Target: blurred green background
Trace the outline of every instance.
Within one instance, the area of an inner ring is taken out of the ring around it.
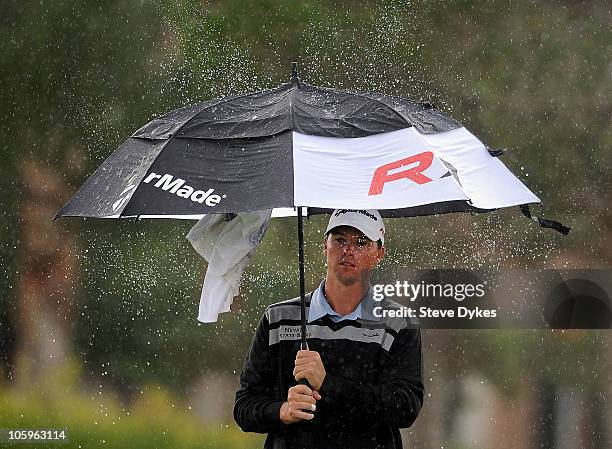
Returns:
[[[383,267],[452,268],[609,268],[612,257],[610,179],[612,156],[612,11],[606,1],[434,1],[430,2],[294,1],[43,1],[5,1],[0,19],[0,189],[1,195],[0,298],[0,428],[65,428],[72,447],[262,447],[263,436],[241,433],[230,416],[242,360],[264,306],[298,294],[296,230],[292,218],[274,220],[248,269],[233,311],[213,326],[196,322],[200,288],[206,266],[184,238],[192,223],[167,220],[133,222],[51,219],[94,169],[129,135],[153,117],[189,103],[274,86],[289,79],[291,61],[299,61],[302,81],[354,91],[381,92],[429,102],[456,118],[492,148],[509,148],[502,160],[543,200],[542,215],[573,227],[568,237],[538,228],[513,209],[479,216],[459,214],[388,221],[388,251]],[[404,434],[405,446],[421,448],[612,448],[612,409],[605,399],[612,394],[610,333],[603,331],[429,331],[424,333],[426,405],[417,423]],[[311,218],[306,224],[306,287],[314,289],[325,272],[321,246],[324,217]]]

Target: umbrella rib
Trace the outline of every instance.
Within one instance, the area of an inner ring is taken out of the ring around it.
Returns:
[[[390,110],[403,121],[410,126],[414,126],[413,124],[408,121],[404,115],[397,111],[397,110],[380,99],[374,98],[371,97],[363,94],[354,94],[354,95],[374,101],[381,104]]]
[[[155,157],[151,162],[143,175],[138,182],[134,190],[119,212],[118,215],[119,219],[124,218],[129,218],[132,216],[127,216],[123,215],[123,212],[128,206],[132,200],[136,192],[142,184],[143,179],[146,177],[149,171],[164,149],[169,142],[170,138],[166,139],[158,153]],[[132,137],[138,139],[143,139],[147,140],[148,139],[137,137]]]
[[[206,106],[199,110],[195,113],[187,120],[177,128],[174,134],[175,135],[195,117],[202,112],[214,106],[217,106],[235,100],[259,94],[263,92],[272,91],[278,89],[278,87],[273,89],[264,89],[256,92],[252,92],[227,98],[222,98],[217,101],[210,104]],[[284,85],[280,87],[285,87]]]
[[[344,91],[345,93],[377,102],[381,104],[388,109],[395,115],[398,117],[410,127],[413,126],[404,116],[397,111],[391,106],[385,103],[379,99],[373,98],[364,94],[357,93],[353,92]],[[325,87],[314,86],[321,89],[330,90],[338,92],[338,90]]]
[[[289,111],[291,122],[291,130],[294,130],[294,109],[293,104],[295,93],[295,89],[291,88],[290,94],[289,107]]]

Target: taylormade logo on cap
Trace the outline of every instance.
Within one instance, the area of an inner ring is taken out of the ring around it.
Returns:
[[[380,240],[384,245],[384,238],[385,228],[382,218],[377,210],[336,209],[332,214],[326,230],[326,234],[336,227],[343,226],[348,226],[353,227],[362,232],[365,236],[371,240],[376,241]]]
[[[371,213],[366,210],[362,210],[342,209],[336,209],[338,210],[334,211],[333,215],[337,217],[343,214],[350,213],[359,213],[369,217],[374,220],[378,222],[378,218],[375,215]]]

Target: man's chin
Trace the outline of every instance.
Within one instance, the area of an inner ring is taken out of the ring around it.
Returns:
[[[345,286],[350,286],[355,284],[359,282],[359,278],[356,276],[349,276],[341,274],[338,274],[336,277],[341,284]]]

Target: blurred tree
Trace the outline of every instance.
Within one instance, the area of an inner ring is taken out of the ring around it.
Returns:
[[[83,175],[91,170],[126,131],[147,117],[147,109],[167,99],[159,96],[143,96],[144,92],[159,90],[163,79],[152,75],[152,68],[163,42],[163,30],[154,4],[143,8],[118,2],[106,3],[104,8],[95,2],[40,2],[26,1],[7,4],[0,23],[0,86],[0,103],[8,118],[0,123],[3,156],[2,160],[3,214],[12,225],[1,228],[3,265],[7,281],[2,283],[2,355],[11,372],[15,357],[23,361],[23,370],[39,375],[52,357],[59,358],[72,351],[71,345],[80,249],[69,235],[67,225],[50,224],[55,212],[81,182]],[[125,78],[126,67],[132,75]]]
[[[288,79],[290,61],[298,60],[304,81],[359,91],[378,91],[430,101],[460,119],[492,147],[512,147],[504,159],[551,207],[546,210],[579,229],[567,239],[538,229],[510,212],[476,217],[461,215],[391,221],[387,266],[403,264],[418,267],[547,266],[549,256],[569,248],[587,264],[609,265],[611,259],[609,179],[611,128],[609,11],[603,2],[572,3],[494,2],[479,5],[465,1],[414,3],[397,2],[247,1],[112,2],[103,4],[88,2],[12,2],[0,19],[0,104],[8,117],[1,124],[3,215],[0,279],[0,357],[8,358],[15,331],[23,335],[18,322],[7,319],[7,310],[15,316],[17,291],[24,316],[35,309],[26,305],[34,288],[50,302],[52,315],[74,319],[76,350],[85,360],[88,372],[132,395],[143,382],[159,381],[183,390],[204,369],[238,370],[257,320],[266,304],[297,294],[294,220],[275,221],[249,270],[233,313],[214,326],[197,326],[194,319],[204,266],[181,237],[188,231],[188,223],[55,223],[52,230],[46,225],[58,207],[123,139],[153,116],[193,101],[270,87]],[[308,285],[314,287],[324,270],[320,249],[322,219],[315,218],[306,226]],[[72,308],[65,312],[54,293],[57,289],[22,274],[27,265],[30,273],[65,273],[70,278],[59,292]],[[499,366],[513,367],[519,355],[506,344],[498,346]],[[512,336],[512,344],[525,348],[529,340]],[[543,358],[533,361],[536,372],[543,372]],[[559,343],[545,342],[553,353]],[[75,232],[76,242],[64,236]],[[500,375],[492,365],[490,376]]]

